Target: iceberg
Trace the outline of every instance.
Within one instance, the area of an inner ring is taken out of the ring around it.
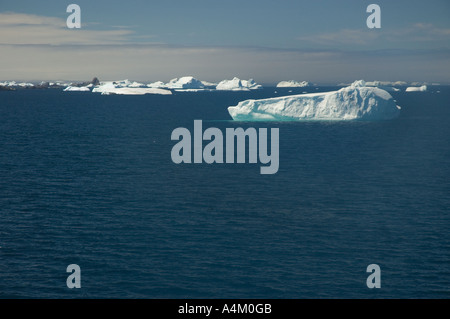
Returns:
[[[406,86],[407,84],[406,82],[402,81],[394,81],[396,82],[390,81],[370,81],[372,82],[367,81],[366,84],[366,86],[374,86],[379,87],[386,86],[384,87],[401,86]]]
[[[262,89],[262,86],[256,83],[253,79],[248,80],[242,80],[236,77],[235,77],[231,80],[224,80],[219,83],[216,87],[216,90],[220,90],[241,91],[248,91],[258,89]]]
[[[173,93],[169,90],[158,88],[147,87],[147,86],[141,83],[128,81],[127,79],[123,81],[117,81],[101,82],[99,86],[93,88],[92,92],[96,93],[100,93],[103,95],[115,94],[126,95],[132,95],[155,94],[169,95]]]
[[[156,81],[158,82],[154,82],[147,85],[147,87],[154,88],[166,88],[166,87],[165,83],[161,81]]]
[[[216,89],[215,88],[217,84],[204,81],[200,81],[195,78],[191,76],[184,76],[186,77],[176,78],[171,80],[167,83],[160,81],[154,82],[147,85],[147,87],[154,88],[160,88],[171,89],[177,91],[189,92],[193,92]]]
[[[20,83],[18,83],[15,81],[3,81],[5,82],[0,82],[0,86],[7,87],[16,87],[27,88],[31,88],[35,86],[33,83],[24,82]]]
[[[201,81],[205,88],[208,89],[215,89],[217,85],[217,83],[214,83],[206,81]]]
[[[367,81],[366,80],[365,85],[369,87],[377,87],[386,91],[393,92],[397,92],[401,90],[398,87],[406,86],[407,84],[406,82],[402,81]],[[338,86],[348,86],[352,84],[339,83]]]
[[[371,87],[377,87],[383,90],[390,92],[396,92],[400,91],[400,89],[394,86],[402,86],[406,85],[406,82],[396,81],[398,82],[380,81],[373,81],[371,82],[366,82],[366,86]]]
[[[203,83],[195,78],[191,76],[184,76],[186,77],[177,78],[170,80],[165,86],[170,89],[194,89],[198,90],[201,89],[205,89],[205,87]]]
[[[355,82],[351,85],[343,88],[337,91],[317,93],[312,93],[256,100],[248,100],[239,102],[238,105],[228,107],[228,111],[232,118],[237,121],[288,121],[311,120],[379,120],[392,119],[398,116],[400,112],[400,107],[396,105],[392,96],[387,92],[381,89],[374,87],[366,87],[364,81],[360,80]]]
[[[430,83],[426,82],[411,82],[410,85],[413,86],[420,86],[427,85]]]
[[[422,92],[427,91],[427,86],[425,85],[423,85],[419,87],[408,87],[406,88],[406,92]]]
[[[306,81],[299,82],[292,80],[288,81],[282,81],[277,84],[276,87],[285,87],[289,88],[296,87],[305,87],[310,86],[310,83]]]
[[[133,81],[128,81],[130,80],[126,79],[121,81],[116,81],[112,82],[115,86],[119,88],[123,87],[134,88],[142,88],[147,86],[145,84]]]
[[[79,87],[70,86],[66,87],[63,91],[81,92],[90,92],[90,91],[89,87],[85,86],[87,87]]]

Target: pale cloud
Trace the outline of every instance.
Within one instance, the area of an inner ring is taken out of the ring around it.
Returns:
[[[450,41],[450,29],[446,28],[441,28],[437,27],[432,24],[428,23],[417,23],[408,27],[396,30],[386,35],[386,39],[392,42],[427,42],[434,41],[438,42],[443,41]]]
[[[12,13],[0,13],[0,27],[11,26],[18,26],[22,25],[37,26],[42,26],[44,25],[58,27],[63,27],[66,25],[65,20],[58,18],[54,17],[50,17],[28,14],[15,13],[11,12]]]
[[[379,38],[380,34],[375,32],[372,30],[348,29],[345,29],[334,32],[324,33],[321,34],[299,37],[296,39],[303,41],[307,41],[312,43],[321,44],[333,45],[340,44],[352,44],[365,45],[371,43],[376,39]]]
[[[24,14],[8,13],[0,13],[0,80],[88,80],[95,76],[103,80],[115,80],[127,78],[140,81],[167,81],[175,77],[191,75],[203,80],[215,82],[236,76],[247,79],[252,78],[261,83],[273,83],[287,79],[304,80],[321,83],[330,83],[349,82],[360,78],[383,80],[428,81],[449,82],[450,53],[446,50],[442,51],[428,50],[417,55],[417,50],[384,51],[364,50],[357,51],[339,50],[334,47],[328,50],[305,50],[250,47],[233,47],[181,46],[151,43],[147,40],[139,44],[131,42],[142,35],[136,35],[131,28],[111,28],[113,30],[67,29],[64,19]],[[371,39],[376,40],[379,35],[375,32],[368,32],[361,30],[342,30],[334,33],[324,34],[318,37],[320,41],[339,41],[343,43],[365,43]],[[427,25],[416,25],[415,28],[447,37],[447,31]]]
[[[132,30],[125,29],[111,30],[92,30],[83,28],[79,29],[68,29],[66,25],[66,20],[59,18],[17,13],[0,13],[0,44],[29,45],[29,44],[40,45],[55,45],[74,44],[81,45],[104,44],[119,44],[127,41],[127,37],[133,34]]]
[[[400,43],[414,43],[420,41],[435,42],[446,41],[450,41],[450,29],[437,27],[429,23],[417,23],[398,29],[390,29],[386,27],[382,27],[381,29],[370,29],[366,28],[360,29],[344,29],[333,32],[322,33],[299,37],[297,39],[301,41],[305,41],[314,44],[318,44],[327,46],[346,45],[356,45],[360,46],[379,45],[381,40],[391,44]]]
[[[0,45],[0,51],[5,58],[0,59],[0,80],[87,80],[95,76],[103,80],[117,80],[126,78],[146,82],[161,80],[166,81],[178,76],[191,75],[203,80],[215,82],[236,76],[247,79],[252,78],[261,83],[274,83],[287,79],[304,80],[321,83],[329,83],[350,82],[356,79],[423,81],[449,83],[450,55],[448,51],[441,52],[427,51],[420,54],[406,51],[393,53],[389,51],[372,53],[362,52],[346,52],[283,50],[256,48],[222,47],[189,47],[158,45],[90,45],[86,46],[68,45],[57,46],[37,45]]]

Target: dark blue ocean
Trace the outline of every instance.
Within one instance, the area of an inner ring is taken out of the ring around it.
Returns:
[[[301,93],[305,88],[292,90],[269,88],[255,92],[219,92],[175,93],[171,96],[105,96],[91,93],[54,90],[0,91],[0,298],[450,298],[450,87],[430,86],[428,92],[392,92],[403,111],[396,120],[376,122],[282,122],[239,123],[231,121],[226,108],[244,99]],[[260,164],[174,164],[171,159],[171,131],[180,126],[193,130],[193,119],[203,119],[203,128],[252,127],[278,127],[280,136],[280,168],[276,175],[260,175]],[[66,284],[68,264],[78,264],[81,269],[81,289],[68,289]],[[381,289],[369,289],[366,284],[368,264],[378,264],[381,269]],[[323,87],[320,91],[335,89]]]

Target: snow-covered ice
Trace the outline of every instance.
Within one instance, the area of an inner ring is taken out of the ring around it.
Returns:
[[[205,88],[208,89],[215,89],[217,85],[217,83],[214,83],[206,81],[201,81]]]
[[[205,89],[205,87],[203,83],[195,78],[191,76],[183,76],[185,77],[177,78],[173,79],[168,82],[165,86],[170,89]]]
[[[23,82],[19,83],[15,81],[3,81],[5,82],[0,82],[0,86],[9,87],[20,87],[24,88],[29,87],[34,87],[34,84],[26,82]]]
[[[407,82],[401,81],[367,81],[366,84],[366,86],[386,87],[399,86],[406,86],[407,84]]]
[[[62,91],[84,92],[90,92],[90,88],[86,86],[84,87],[79,87],[69,86]]]
[[[154,88],[166,88],[166,87],[165,83],[161,81],[156,81],[158,82],[154,82],[147,85],[147,87]]]
[[[231,80],[224,80],[219,83],[216,87],[216,90],[220,90],[239,91],[247,91],[257,89],[262,89],[262,86],[256,83],[253,79],[248,80],[242,80],[236,77],[235,77]]]
[[[310,83],[306,81],[302,81],[300,82],[292,80],[288,81],[282,81],[277,84],[276,87],[305,87],[310,86]]]
[[[406,92],[422,92],[427,91],[427,86],[425,85],[423,85],[419,87],[410,87],[406,88]]]
[[[406,85],[406,82],[396,81],[398,82],[379,81],[372,81],[370,82],[366,82],[366,86],[369,87],[377,87],[383,90],[390,92],[396,92],[400,91],[400,89],[394,86],[402,86]]]
[[[230,106],[228,109],[229,113],[234,120],[245,121],[287,121],[310,120],[378,120],[391,119],[397,117],[400,112],[400,107],[396,105],[391,95],[387,92],[381,89],[374,87],[366,87],[364,81],[360,80],[355,82],[351,85],[343,88],[337,91],[318,93],[314,93],[295,95],[257,100],[248,100],[239,102],[237,106]]]
[[[147,87],[146,85],[141,83],[128,81],[127,79],[123,81],[113,81],[103,82],[97,87],[93,88],[92,92],[96,92],[105,95],[111,94],[132,95],[155,94],[169,95],[173,93],[169,90],[158,88]]]

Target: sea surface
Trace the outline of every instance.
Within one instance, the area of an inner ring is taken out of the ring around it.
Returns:
[[[242,100],[336,89],[331,87],[290,89],[268,88],[255,92],[176,92],[172,95],[118,96],[56,90],[22,90],[0,92],[0,298],[450,298],[450,87],[430,86],[427,92],[392,92],[402,110],[399,119],[378,122],[233,122],[226,109]],[[275,175],[260,175],[260,164],[174,164],[171,159],[171,132],[179,126],[193,131],[194,119],[202,119],[204,128],[277,127],[280,135],[280,169]],[[369,264],[378,264],[381,270],[381,288],[369,289],[366,284]],[[66,284],[70,263],[81,267],[81,289],[69,289]]]

